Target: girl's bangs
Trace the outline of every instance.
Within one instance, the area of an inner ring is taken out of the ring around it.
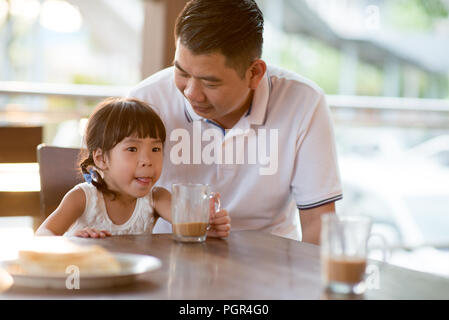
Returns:
[[[160,139],[164,144],[166,137],[166,133],[164,125],[159,117],[151,108],[129,104],[122,107],[117,117],[113,117],[115,121],[111,121],[110,125],[114,134],[113,141],[113,145],[111,148],[127,137],[134,136],[138,138],[147,138]]]

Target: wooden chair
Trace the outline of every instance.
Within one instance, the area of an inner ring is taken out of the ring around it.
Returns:
[[[62,199],[67,192],[77,184],[84,181],[84,179],[78,167],[78,161],[80,149],[76,148],[71,148],[48,146],[44,144],[40,144],[37,148],[37,157],[39,165],[40,181],[41,188],[40,195],[40,205],[42,221],[57,208]]]

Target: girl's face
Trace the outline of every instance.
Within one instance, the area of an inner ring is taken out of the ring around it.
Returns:
[[[163,145],[160,139],[148,138],[127,137],[119,143],[104,156],[104,163],[106,167],[103,171],[104,173],[104,179],[109,189],[118,193],[118,196],[128,196],[132,198],[139,198],[146,195],[159,178],[161,173],[163,160]]]

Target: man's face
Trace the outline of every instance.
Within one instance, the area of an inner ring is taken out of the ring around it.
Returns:
[[[178,41],[175,56],[175,83],[180,92],[185,96],[192,106],[194,111],[200,116],[217,122],[226,128],[231,128],[241,117],[248,110],[252,97],[252,91],[250,88],[250,73],[246,72],[243,80],[239,75],[236,70],[225,65],[226,59],[221,53],[201,54],[195,55],[187,48]]]

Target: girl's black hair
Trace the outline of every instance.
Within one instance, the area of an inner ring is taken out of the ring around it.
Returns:
[[[115,193],[109,189],[99,173],[94,170],[95,165],[93,157],[93,152],[98,149],[102,150],[105,155],[108,152],[125,138],[132,136],[139,138],[149,138],[160,139],[164,144],[166,137],[166,131],[163,122],[153,109],[146,103],[137,99],[131,98],[108,98],[97,105],[87,124],[85,135],[85,141],[87,150],[82,152],[80,156],[85,158],[79,164],[83,174],[91,175],[90,171],[92,168],[95,176],[91,182],[100,192],[112,194],[115,198]]]

